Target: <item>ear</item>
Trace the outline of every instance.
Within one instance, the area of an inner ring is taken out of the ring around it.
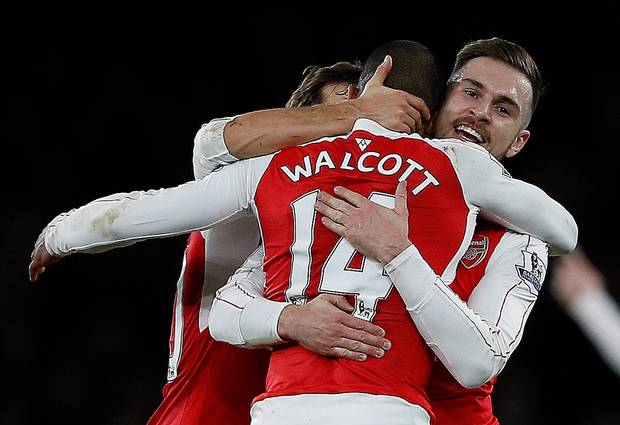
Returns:
[[[520,152],[528,141],[530,137],[530,132],[527,130],[521,130],[515,140],[510,146],[505,154],[505,157],[509,158],[514,156]]]
[[[360,94],[359,89],[356,84],[350,84],[347,89],[347,99],[350,100],[358,98]]]

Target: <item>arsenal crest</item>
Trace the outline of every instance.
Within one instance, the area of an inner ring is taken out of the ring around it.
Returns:
[[[469,247],[464,255],[461,260],[461,264],[468,269],[470,269],[476,266],[482,262],[486,256],[488,251],[489,243],[488,237],[479,234],[475,234],[471,242]]]

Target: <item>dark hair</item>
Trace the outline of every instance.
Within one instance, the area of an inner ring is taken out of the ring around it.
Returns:
[[[533,113],[537,106],[540,98],[544,91],[544,81],[536,63],[527,51],[522,47],[509,41],[496,37],[496,38],[477,40],[466,44],[457,54],[456,59],[449,82],[449,84],[453,82],[454,77],[469,61],[478,57],[487,57],[495,59],[504,63],[523,73],[528,79],[532,87],[532,91],[533,95],[531,112]]]
[[[313,65],[306,67],[302,74],[303,80],[286,103],[286,107],[290,108],[316,105],[323,102],[321,90],[326,84],[334,84],[345,83],[354,84],[358,81],[362,66],[357,60],[356,62],[339,62],[329,66],[322,67]]]
[[[438,106],[442,98],[445,87],[444,80],[439,62],[430,50],[420,43],[407,40],[399,40],[383,44],[373,51],[366,62],[359,81],[359,87],[361,91],[372,77],[377,68],[384,60],[386,55],[391,55],[393,66],[383,85],[391,88],[405,91],[423,99],[432,113]]]

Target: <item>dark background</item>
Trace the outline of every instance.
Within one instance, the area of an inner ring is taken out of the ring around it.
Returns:
[[[598,17],[543,18],[535,14],[500,16],[487,23],[476,13],[463,13],[461,18],[435,26],[398,18],[322,17],[290,16],[235,20],[235,25],[214,28],[215,23],[233,16],[203,16],[180,29],[174,25],[145,25],[145,29],[112,24],[61,31],[18,31],[3,40],[2,114],[4,203],[1,229],[3,285],[0,294],[0,335],[5,394],[0,400],[0,424],[125,424],[144,423],[159,402],[167,365],[171,308],[185,237],[155,241],[100,255],[76,255],[52,267],[36,285],[28,284],[26,270],[33,243],[43,226],[57,214],[109,193],[172,186],[192,179],[191,156],[193,137],[201,124],[213,118],[284,104],[307,65],[365,58],[380,42],[404,38],[420,41],[436,52],[448,70],[457,51],[466,41],[500,35],[525,46],[539,63],[549,87],[530,126],[533,136],[523,153],[505,164],[513,175],[541,186],[574,214],[580,226],[580,241],[608,278],[611,291],[618,300],[620,275],[614,242],[620,235],[614,221],[616,217],[618,138],[616,35],[608,11],[599,11]],[[613,424],[620,422],[620,409],[617,405],[618,381],[543,286],[521,345],[500,377],[495,396],[496,412],[504,424]]]

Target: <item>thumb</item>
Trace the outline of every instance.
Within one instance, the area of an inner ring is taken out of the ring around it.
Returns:
[[[330,294],[329,300],[333,305],[337,307],[341,310],[348,312],[352,312],[354,309],[352,305],[347,301],[346,297],[339,295],[332,295]]]
[[[397,186],[395,194],[395,206],[394,211],[399,215],[408,215],[407,202],[407,182],[402,180]]]
[[[366,88],[378,86],[382,86],[390,71],[392,67],[392,60],[391,56],[387,55],[384,60],[378,67],[375,72],[373,76],[366,85]]]

